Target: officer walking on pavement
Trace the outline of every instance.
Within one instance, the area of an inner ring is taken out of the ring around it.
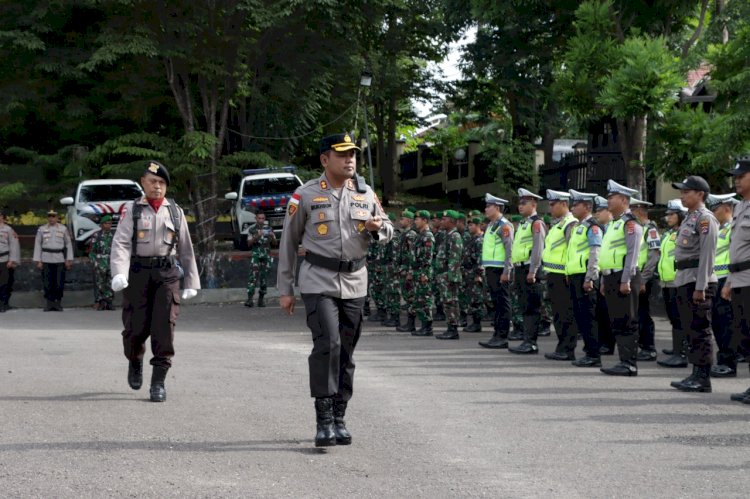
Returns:
[[[51,210],[47,213],[48,223],[38,229],[35,241],[33,260],[41,271],[46,305],[43,311],[63,311],[61,300],[63,296],[66,270],[72,268],[73,256],[72,242],[67,228],[59,223],[58,212]]]
[[[675,252],[677,300],[681,323],[685,329],[688,343],[688,362],[694,365],[692,374],[683,380],[671,382],[671,386],[682,391],[695,392],[712,392],[710,370],[713,359],[710,328],[712,303],[716,294],[718,281],[714,269],[714,265],[718,231],[718,223],[712,212],[703,205],[709,193],[709,184],[701,176],[689,176],[682,182],[672,183],[673,187],[680,190],[682,203],[689,210],[679,230]]]
[[[416,213],[415,226],[419,234],[415,243],[412,273],[415,287],[413,309],[408,311],[409,315],[415,315],[421,321],[421,328],[410,333],[414,336],[433,336],[432,323],[433,319],[432,315],[433,297],[432,291],[433,267],[432,261],[435,248],[435,239],[430,229],[430,212],[425,210],[421,210]]]
[[[665,305],[667,316],[670,322],[672,331],[672,349],[662,351],[671,357],[664,360],[660,360],[656,363],[662,367],[675,368],[687,367],[687,355],[685,343],[685,332],[681,324],[677,300],[677,289],[675,285],[676,270],[675,265],[675,253],[679,228],[683,221],[687,212],[679,199],[668,200],[665,218],[669,229],[662,234],[660,248],[660,257],[658,265],[658,272],[661,283],[662,295]]]
[[[711,378],[737,377],[737,363],[736,342],[733,342],[733,317],[731,303],[720,295],[729,273],[729,246],[731,238],[731,224],[734,207],[739,203],[734,193],[718,195],[709,195],[706,205],[714,214],[719,224],[719,228],[714,269],[718,279],[717,293],[714,299],[712,311],[712,329],[717,346],[717,356],[716,363],[711,369]]]
[[[459,290],[461,283],[461,266],[463,250],[463,239],[455,227],[459,216],[458,212],[454,210],[446,210],[442,225],[446,231],[443,251],[438,262],[440,273],[438,277],[440,284],[442,301],[446,317],[447,327],[446,331],[441,334],[435,336],[436,339],[447,340],[459,339],[458,327],[459,323]]]
[[[637,307],[639,284],[637,276],[638,259],[643,235],[642,229],[629,209],[630,199],[638,192],[609,179],[608,184],[608,207],[614,218],[610,226],[606,231],[603,240],[599,263],[602,279],[600,293],[606,300],[607,307],[618,350],[620,362],[613,367],[601,368],[602,372],[609,375],[624,376],[637,376],[637,342],[638,336]]]
[[[516,287],[517,298],[523,315],[523,341],[520,345],[509,347],[509,351],[516,354],[538,354],[537,339],[541,325],[542,285],[540,281],[540,271],[547,229],[542,219],[537,213],[537,203],[542,197],[526,189],[518,188],[519,201],[518,210],[524,218],[520,224],[512,245],[511,259],[514,270],[514,283]]]
[[[729,174],[734,177],[735,192],[743,199],[734,209],[732,223],[732,234],[729,251],[730,255],[729,274],[722,290],[722,299],[731,300],[733,313],[733,322],[736,337],[738,354],[750,362],[750,155],[738,159]],[[750,387],[745,392],[732,394],[729,399],[750,405]]]
[[[114,296],[111,286],[111,280],[110,257],[113,238],[114,234],[111,229],[112,223],[110,215],[104,215],[100,220],[100,230],[94,233],[91,237],[89,243],[89,251],[88,256],[94,267],[94,293],[95,303],[94,308],[97,310],[114,310],[113,302]]]
[[[547,189],[547,193],[552,217],[557,221],[551,228],[546,237],[544,249],[542,256],[542,265],[546,275],[548,293],[551,301],[553,316],[553,321],[558,340],[555,351],[544,355],[546,359],[564,361],[574,361],[576,341],[578,331],[573,321],[573,313],[571,299],[567,281],[566,271],[567,251],[573,228],[577,221],[575,217],[569,212],[569,193]]]
[[[9,302],[12,292],[14,281],[14,276],[15,268],[20,264],[20,246],[17,234],[10,226],[6,224],[6,214],[0,210],[0,314],[10,309]]]
[[[482,252],[482,265],[485,270],[485,274],[495,312],[493,337],[486,341],[480,341],[479,345],[485,348],[498,349],[508,348],[508,335],[510,327],[510,286],[512,265],[511,260],[514,232],[512,223],[503,216],[503,211],[508,201],[486,193],[485,198],[485,214],[489,222],[484,234]]]
[[[352,396],[355,366],[353,355],[362,328],[362,310],[367,290],[367,271],[365,267],[369,244],[373,239],[385,245],[393,238],[393,226],[387,218],[374,192],[356,172],[356,145],[351,135],[345,133],[327,136],[320,141],[320,160],[325,172],[317,179],[309,181],[295,191],[288,205],[280,246],[277,286],[279,290],[281,308],[291,315],[296,307],[293,286],[300,242],[307,254],[299,269],[299,285],[306,312],[308,326],[312,333],[313,349],[308,359],[311,396],[315,398],[317,430],[315,441],[316,447],[351,443],[351,435],[346,428],[344,420],[347,405]]]
[[[598,264],[603,234],[602,230],[592,215],[595,194],[585,193],[569,190],[572,213],[578,221],[574,228],[568,244],[565,269],[568,278],[570,295],[574,318],[584,342],[584,357],[573,361],[573,365],[579,367],[601,367],[598,337],[598,327],[595,314],[599,283],[599,273]]]
[[[151,337],[152,358],[150,362],[153,368],[150,389],[150,401],[161,402],[166,400],[165,380],[174,355],[174,329],[181,301],[195,297],[201,286],[191,239],[184,213],[174,201],[165,197],[170,183],[170,176],[166,167],[157,161],[149,161],[139,181],[146,195],[124,205],[112,245],[111,258],[112,288],[115,292],[124,290],[122,319],[124,328],[122,333],[124,353],[129,362],[128,385],[136,391],[142,386],[143,360],[146,340]],[[179,292],[181,273],[184,273],[184,287],[181,297]]]
[[[256,215],[256,223],[253,227],[249,229],[247,236],[247,244],[251,252],[250,270],[247,288],[247,300],[244,305],[252,308],[254,304],[253,300],[256,286],[258,287],[258,307],[266,307],[264,298],[267,291],[267,276],[271,267],[271,258],[270,253],[271,245],[277,240],[273,230],[267,222],[265,213],[259,211]]]

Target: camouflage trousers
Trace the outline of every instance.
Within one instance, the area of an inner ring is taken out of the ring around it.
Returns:
[[[432,309],[434,300],[433,297],[432,284],[429,278],[425,283],[418,279],[415,279],[414,290],[414,299],[408,310],[409,315],[416,315],[421,322],[432,321]]]
[[[373,301],[377,309],[385,309],[386,307],[383,285],[383,271],[378,265],[368,266],[367,268],[368,274],[368,292],[369,296]]]
[[[545,286],[542,286],[542,296],[541,317],[541,321],[544,327],[548,327],[553,321],[553,315],[551,302],[546,284]]]
[[[405,302],[407,311],[412,314],[414,299],[415,301],[415,287],[413,279],[406,279],[406,275],[402,273],[402,276],[400,280],[401,296]]]
[[[510,290],[511,312],[511,322],[515,331],[523,332],[523,315],[524,309],[521,305],[523,300],[520,299],[520,294],[525,289],[522,282],[518,279],[515,279],[511,285]]]
[[[485,300],[484,280],[477,282],[475,272],[471,271],[465,271],[462,276],[463,278],[460,296],[459,299],[461,307],[461,311],[472,317],[476,315],[484,316]]]
[[[439,274],[439,278],[438,280],[441,291],[441,295],[443,307],[446,317],[446,323],[449,325],[457,326],[459,319],[459,294],[460,282],[450,281],[448,273]]]
[[[247,291],[248,298],[251,299],[254,295],[257,286],[259,294],[265,295],[267,290],[267,278],[271,265],[271,261],[269,257],[263,257],[255,255],[252,255],[251,260],[250,270],[248,278]]]
[[[399,277],[399,273],[393,268],[389,266],[386,274],[386,278],[384,281],[385,308],[390,315],[400,315],[400,304],[401,298],[400,287],[397,285]]]
[[[434,301],[435,305],[439,307],[443,305],[443,301],[441,293],[442,289],[439,283],[441,273],[433,265],[433,276],[437,276],[431,282],[431,287]]]
[[[114,297],[114,292],[111,287],[111,283],[112,277],[108,258],[106,259],[97,259],[94,264],[94,292],[95,302],[106,301],[112,301]]]

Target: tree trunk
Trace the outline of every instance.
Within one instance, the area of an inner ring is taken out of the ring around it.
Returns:
[[[640,193],[641,199],[644,199],[646,192],[647,194],[645,175],[644,160],[646,141],[646,136],[647,116],[624,119],[617,119],[617,124],[621,138],[620,143],[620,147],[627,173],[627,183],[628,187],[635,189]]]
[[[374,171],[379,173],[382,182],[382,165],[384,165],[386,154],[385,119],[382,102],[377,102],[374,106],[374,113],[373,120],[377,129],[376,133],[377,137],[376,148],[377,154],[376,163],[374,166]],[[374,190],[376,186],[371,186]],[[386,205],[384,200],[380,200]]]
[[[385,160],[381,166],[381,176],[383,180],[383,203],[387,206],[394,193],[394,166],[397,160],[396,128],[397,118],[397,101],[396,96],[392,93],[389,98],[387,114],[387,151],[385,156]]]

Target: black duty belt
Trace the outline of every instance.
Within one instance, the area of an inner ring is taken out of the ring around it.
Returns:
[[[750,269],[750,261],[744,261],[746,262],[734,263],[729,263],[728,268],[730,273],[735,273]]]
[[[325,257],[308,251],[305,256],[306,261],[313,265],[321,267],[337,272],[354,272],[365,266],[366,262],[366,258],[362,258],[355,260],[341,260],[334,258]]]
[[[0,252],[0,257],[3,257],[9,255],[9,251],[5,251],[7,252]]]
[[[167,269],[173,267],[175,264],[175,260],[174,256],[146,257],[135,256],[131,258],[131,268],[135,269],[155,269],[162,268]]]
[[[52,253],[59,253],[61,254],[66,252],[65,248],[59,249],[52,249],[42,248],[41,252]]]
[[[698,268],[700,263],[699,259],[693,259],[689,260],[675,261],[675,270],[683,270],[687,269]]]

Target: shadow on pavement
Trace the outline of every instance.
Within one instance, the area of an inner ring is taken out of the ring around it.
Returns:
[[[5,444],[0,444],[0,452],[51,451],[130,451],[134,450],[139,451],[200,452],[218,453],[227,452],[292,452],[306,454],[321,454],[323,449],[312,447],[312,441],[290,440],[267,440],[220,442],[184,442],[162,441],[101,441],[67,442],[44,442]]]

